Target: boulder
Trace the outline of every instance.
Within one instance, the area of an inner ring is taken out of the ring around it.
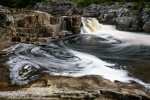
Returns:
[[[143,25],[143,30],[146,32],[150,32],[150,18],[148,22],[145,22],[144,27]]]
[[[143,24],[140,18],[134,21],[132,21],[132,31],[143,31]]]
[[[116,20],[117,25],[117,29],[127,31],[131,31],[132,29],[132,22],[135,22],[137,19],[137,17],[135,16],[130,17],[126,16],[124,17],[117,17]]]

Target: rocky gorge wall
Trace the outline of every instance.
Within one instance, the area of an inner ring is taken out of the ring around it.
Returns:
[[[0,27],[10,32],[5,32],[7,35],[8,40],[15,42],[29,43],[33,43],[46,42],[53,38],[58,38],[63,37],[68,34],[75,33],[79,33],[81,24],[81,17],[79,16],[64,16],[66,17],[60,16],[52,16],[52,15],[45,12],[39,11],[37,11],[33,9],[22,9],[6,8],[2,6],[3,8],[0,9],[4,11],[0,13]],[[63,27],[67,27],[66,28],[64,31]],[[65,22],[65,26],[64,24]]]
[[[44,3],[40,3],[36,5],[35,4],[35,9],[31,9],[23,8],[22,9],[8,8],[1,6],[0,7],[0,24],[1,32],[0,32],[2,35],[1,39],[4,35],[5,39],[2,40],[7,40],[7,42],[13,41],[14,42],[22,42],[26,43],[45,42],[49,41],[52,38],[59,38],[63,37],[68,34],[73,33],[79,33],[81,25],[81,17],[96,17],[99,21],[100,22],[106,24],[111,24],[116,25],[117,29],[127,31],[150,32],[150,9],[148,5],[147,5],[143,8],[140,11],[135,4],[136,3],[117,3],[119,2],[111,3],[107,3],[103,5],[99,5],[93,4],[87,7],[83,8],[79,8],[76,3],[74,3],[70,1],[61,1],[56,1]]]
[[[150,9],[149,5],[146,5],[141,8],[138,7],[142,5],[136,5],[136,3],[125,3],[120,2],[108,3],[99,5],[93,4],[89,6],[84,8],[80,8],[74,3],[70,1],[53,1],[55,2],[40,3],[36,5],[35,4],[35,9],[38,10],[40,10],[51,14],[56,16],[61,15],[66,16],[79,15],[83,17],[95,17],[101,22],[107,24],[111,24],[116,25],[119,30],[130,31],[139,31],[150,32]]]

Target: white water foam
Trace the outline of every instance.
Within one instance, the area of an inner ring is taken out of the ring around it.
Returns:
[[[115,28],[115,26],[109,25],[105,25],[101,24],[94,18],[82,18],[83,27],[81,29],[81,34],[90,34],[110,40],[109,42],[110,42],[114,43],[111,40],[112,37],[112,40],[116,39],[122,41],[122,43],[119,47],[121,48],[120,46],[127,46],[134,45],[138,46],[141,45],[145,45],[149,46],[150,44],[149,39],[150,41],[150,35],[149,35],[142,33],[143,34],[139,33],[131,32],[120,31]],[[131,80],[135,81],[149,89],[150,89],[150,84],[147,84],[138,79],[128,76],[128,72],[124,70],[120,69],[113,69],[106,67],[110,65],[112,66],[114,64],[109,64],[106,62],[102,61],[99,59],[93,56],[89,56],[85,54],[83,54],[83,58],[84,57],[87,58],[87,57],[95,63],[96,67],[92,67],[88,69],[85,68],[85,73],[101,75],[105,78],[110,80],[113,81],[117,80],[123,82],[130,82]],[[81,56],[82,54],[76,53],[74,51],[74,53],[82,58]]]
[[[142,33],[143,34],[139,33],[131,32],[120,31],[115,28],[115,26],[109,25],[104,25],[99,23],[98,20],[94,19],[96,18],[85,19],[87,18],[82,18],[83,26],[81,30],[81,34],[90,34],[105,38],[110,37],[112,37],[119,40],[123,41],[125,46],[128,45],[150,45],[149,39],[150,41],[150,35],[149,35]]]

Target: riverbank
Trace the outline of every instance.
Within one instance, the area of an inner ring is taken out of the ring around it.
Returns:
[[[44,76],[27,85],[26,88],[18,90],[19,91],[13,91],[9,92],[5,91],[6,92],[0,92],[0,96],[2,99],[2,97],[11,99],[11,97],[16,99],[20,98],[24,99],[22,98],[41,98],[53,100],[57,99],[62,100],[88,100],[86,99],[92,100],[90,99],[97,100],[121,100],[119,99],[126,100],[149,100],[150,98],[144,91],[139,89],[141,88],[142,90],[142,87],[136,83],[125,83],[117,82],[117,81],[114,83],[104,79],[100,76],[86,76],[74,78],[72,77],[54,76],[53,76],[48,75]]]
[[[0,28],[1,26],[0,33],[1,37],[0,38],[1,43],[0,44],[0,50],[3,50],[9,47],[19,43],[23,43],[36,44],[47,42],[53,38],[58,39],[56,38],[61,38],[71,33],[78,34],[80,30],[81,24],[81,17],[96,17],[101,22],[108,24],[112,24],[117,25],[117,29],[128,31],[142,31],[149,32],[149,26],[148,22],[149,18],[148,8],[144,8],[143,11],[138,14],[136,14],[134,7],[135,7],[133,3],[128,3],[124,5],[119,3],[111,4],[110,6],[104,5],[106,6],[97,5],[93,4],[88,7],[79,9],[75,3],[69,2],[63,2],[59,1],[59,2],[39,4],[38,3],[35,7],[36,10],[32,9],[18,10],[14,9],[10,9],[0,6],[0,19]],[[94,75],[73,78],[75,77],[54,76],[50,75],[44,75],[33,81],[28,84],[23,85],[13,84],[10,79],[9,72],[9,66],[5,66],[4,62],[6,62],[8,58],[7,57],[8,52],[0,52],[1,61],[0,73],[2,73],[0,76],[0,98],[7,98],[12,99],[8,97],[11,96],[17,99],[18,95],[22,99],[25,97],[31,97],[31,99],[35,97],[45,98],[65,100],[83,100],[91,99],[110,100],[150,100],[149,90],[147,90],[142,86],[135,82],[127,83],[123,83],[118,81],[112,82],[103,78],[100,76],[92,76]],[[53,8],[51,12],[50,13],[50,8]],[[38,69],[37,73],[41,71]],[[42,11],[36,11],[40,9]],[[131,9],[134,9],[132,12]],[[66,16],[68,17],[61,17]]]

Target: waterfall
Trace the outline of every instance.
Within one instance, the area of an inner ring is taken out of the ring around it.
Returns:
[[[95,32],[101,30],[115,30],[115,26],[111,25],[104,25],[99,23],[97,19],[93,18],[82,18],[82,22],[83,26],[81,30],[81,33],[90,33]]]
[[[61,23],[61,28],[64,32],[65,30],[66,32],[67,28],[66,22],[64,18],[66,17],[64,16],[61,17],[61,21],[62,25]]]
[[[98,20],[94,18],[82,18],[82,22],[83,26],[81,29],[81,34],[90,34],[95,35],[99,37],[102,37],[106,39],[111,39],[111,38],[119,40],[123,42],[125,46],[126,45],[138,45],[136,44],[140,45],[138,44],[143,45],[150,45],[149,39],[150,41],[150,35],[148,35],[144,33],[132,32],[120,31],[115,28],[115,26],[111,25],[104,25],[98,22]],[[140,38],[140,42],[139,40]]]

